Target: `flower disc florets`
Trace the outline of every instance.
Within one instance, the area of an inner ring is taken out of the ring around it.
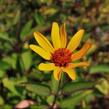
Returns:
[[[68,64],[69,63],[71,62],[71,55],[72,55],[71,51],[65,48],[60,48],[56,50],[55,50],[53,54],[52,53],[52,58],[51,59],[53,63],[57,66],[62,67],[66,67]]]

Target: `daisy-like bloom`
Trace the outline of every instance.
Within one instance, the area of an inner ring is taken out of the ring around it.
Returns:
[[[76,74],[74,69],[77,67],[85,67],[89,65],[90,64],[86,61],[77,63],[73,62],[81,58],[86,54],[88,50],[91,46],[91,43],[87,42],[86,42],[80,50],[76,52],[74,52],[79,45],[84,33],[84,31],[85,30],[81,29],[73,36],[68,44],[67,43],[67,35],[65,25],[64,23],[59,29],[59,26],[55,21],[52,25],[52,26],[51,34],[52,44],[47,40],[47,38],[40,33],[38,32],[34,32],[34,35],[35,39],[39,45],[30,44],[30,49],[31,49],[38,54],[43,58],[48,61],[51,61],[48,63],[41,63],[38,68],[42,71],[53,71],[53,74],[56,80],[60,80],[60,79],[62,72],[66,72],[72,80],[75,80],[76,78]]]

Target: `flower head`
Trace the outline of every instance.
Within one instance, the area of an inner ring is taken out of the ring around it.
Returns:
[[[35,31],[34,36],[39,45],[30,44],[30,49],[31,49],[38,54],[43,58],[50,61],[50,63],[42,63],[39,65],[39,69],[43,71],[52,71],[53,69],[53,73],[56,80],[59,80],[62,72],[66,72],[72,80],[75,80],[76,78],[76,74],[74,69],[77,67],[82,67],[87,66],[90,64],[86,61],[84,62],[74,63],[74,61],[78,60],[84,56],[87,52],[90,47],[91,47],[91,43],[87,42],[86,42],[80,50],[75,53],[76,52],[74,52],[79,45],[84,33],[84,31],[85,30],[81,29],[73,36],[68,44],[67,43],[67,35],[65,25],[64,23],[59,29],[59,26],[55,21],[52,25],[51,35],[52,43],[52,44],[48,41],[46,37],[41,34],[42,33],[36,32]]]

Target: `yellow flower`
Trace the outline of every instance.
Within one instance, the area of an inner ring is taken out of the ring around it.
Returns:
[[[56,80],[59,80],[62,72],[66,72],[72,80],[75,80],[76,78],[76,74],[74,68],[78,67],[82,67],[90,65],[89,64],[86,60],[85,62],[73,63],[73,62],[83,57],[91,46],[91,43],[87,42],[86,42],[80,50],[75,53],[74,51],[79,45],[84,33],[84,31],[85,30],[81,29],[73,36],[68,44],[67,43],[67,37],[65,25],[64,23],[59,29],[59,26],[55,21],[52,25],[51,35],[52,43],[52,45],[47,39],[47,38],[40,33],[39,32],[35,32],[34,35],[35,39],[39,45],[30,44],[30,49],[31,49],[38,54],[43,58],[50,61],[50,63],[41,63],[39,66],[39,70],[44,71],[52,71],[53,69],[53,73]]]

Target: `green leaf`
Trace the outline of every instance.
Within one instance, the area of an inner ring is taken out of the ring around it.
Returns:
[[[6,105],[1,106],[0,108],[3,109],[12,109],[13,108],[12,105],[4,104]]]
[[[32,24],[32,20],[31,20],[27,22],[24,26],[21,31],[20,37],[22,38],[20,39],[25,39],[25,37],[29,35],[31,32]]]
[[[27,90],[32,92],[38,95],[42,96],[46,96],[50,95],[50,90],[47,86],[40,84],[27,84],[26,87]]]
[[[24,67],[26,70],[29,69],[32,63],[32,56],[30,51],[29,50],[24,52],[23,52],[21,56],[23,61]]]
[[[4,32],[0,32],[0,39],[10,42],[11,42],[11,38],[10,40],[8,33]]]
[[[48,107],[44,105],[34,105],[30,106],[30,109],[48,109]]]
[[[83,92],[82,92],[73,97],[67,98],[61,101],[60,104],[61,108],[64,109],[62,108],[69,109],[67,108],[72,109],[71,107],[73,107],[78,104],[81,100],[86,99],[84,98],[93,92],[91,91],[85,91]]]
[[[100,79],[98,84],[95,86],[97,90],[98,90],[105,95],[107,95],[109,91],[109,85],[107,80],[103,78],[101,79]]]
[[[16,95],[20,95],[19,94],[16,89],[15,86],[15,85],[14,81],[7,79],[9,78],[4,78],[2,81],[5,88],[6,88],[10,91]]]
[[[2,78],[6,72],[7,71],[4,71],[0,69],[0,78]]]
[[[51,86],[52,93],[56,93],[58,89],[59,81],[56,80],[52,74],[51,79],[52,79]]]
[[[20,10],[18,10],[17,9],[16,14],[13,20],[13,25],[17,24],[20,19]]]
[[[22,83],[26,83],[27,81],[27,80],[26,76],[25,76],[15,79],[16,84],[18,85],[22,85]]]
[[[82,90],[84,90],[88,89],[93,88],[95,83],[93,82],[86,82],[82,81],[84,82],[80,81],[82,82],[72,82],[64,85],[62,89],[63,93],[70,93]]]
[[[42,15],[41,17],[41,14],[37,12],[38,13],[35,13],[34,17],[37,24],[39,25],[43,25],[44,23],[44,19]]]
[[[40,80],[43,80],[44,78],[44,74],[39,71],[39,70],[35,68],[35,70],[34,68],[30,74],[29,73],[29,78]],[[36,64],[35,63],[35,65],[36,65]]]
[[[84,41],[84,42],[88,40],[90,37],[91,36],[90,33],[85,33],[84,37],[82,41]]]
[[[17,56],[18,55],[14,53],[10,56],[5,57],[4,56],[3,61],[7,63],[14,69],[16,69]]]
[[[98,73],[109,73],[109,65],[105,65],[104,64],[100,65],[92,66],[89,71],[90,71],[91,74]]]
[[[51,95],[47,97],[47,103],[51,105],[53,102],[55,97],[53,96],[55,95]]]
[[[0,106],[4,104],[4,100],[0,95]]]
[[[44,15],[48,15],[51,16],[57,12],[59,10],[56,8],[51,7],[49,8],[44,11]],[[47,0],[47,2],[48,2],[48,1]]]
[[[85,7],[88,7],[90,3],[90,1],[86,0],[84,0],[84,3]]]
[[[19,74],[23,75],[23,74],[25,70],[24,65],[22,58],[20,54],[18,54],[17,59],[16,65],[18,69],[17,69],[19,73]]]
[[[7,62],[0,60],[0,68],[1,70],[5,70],[9,69],[10,66]]]

